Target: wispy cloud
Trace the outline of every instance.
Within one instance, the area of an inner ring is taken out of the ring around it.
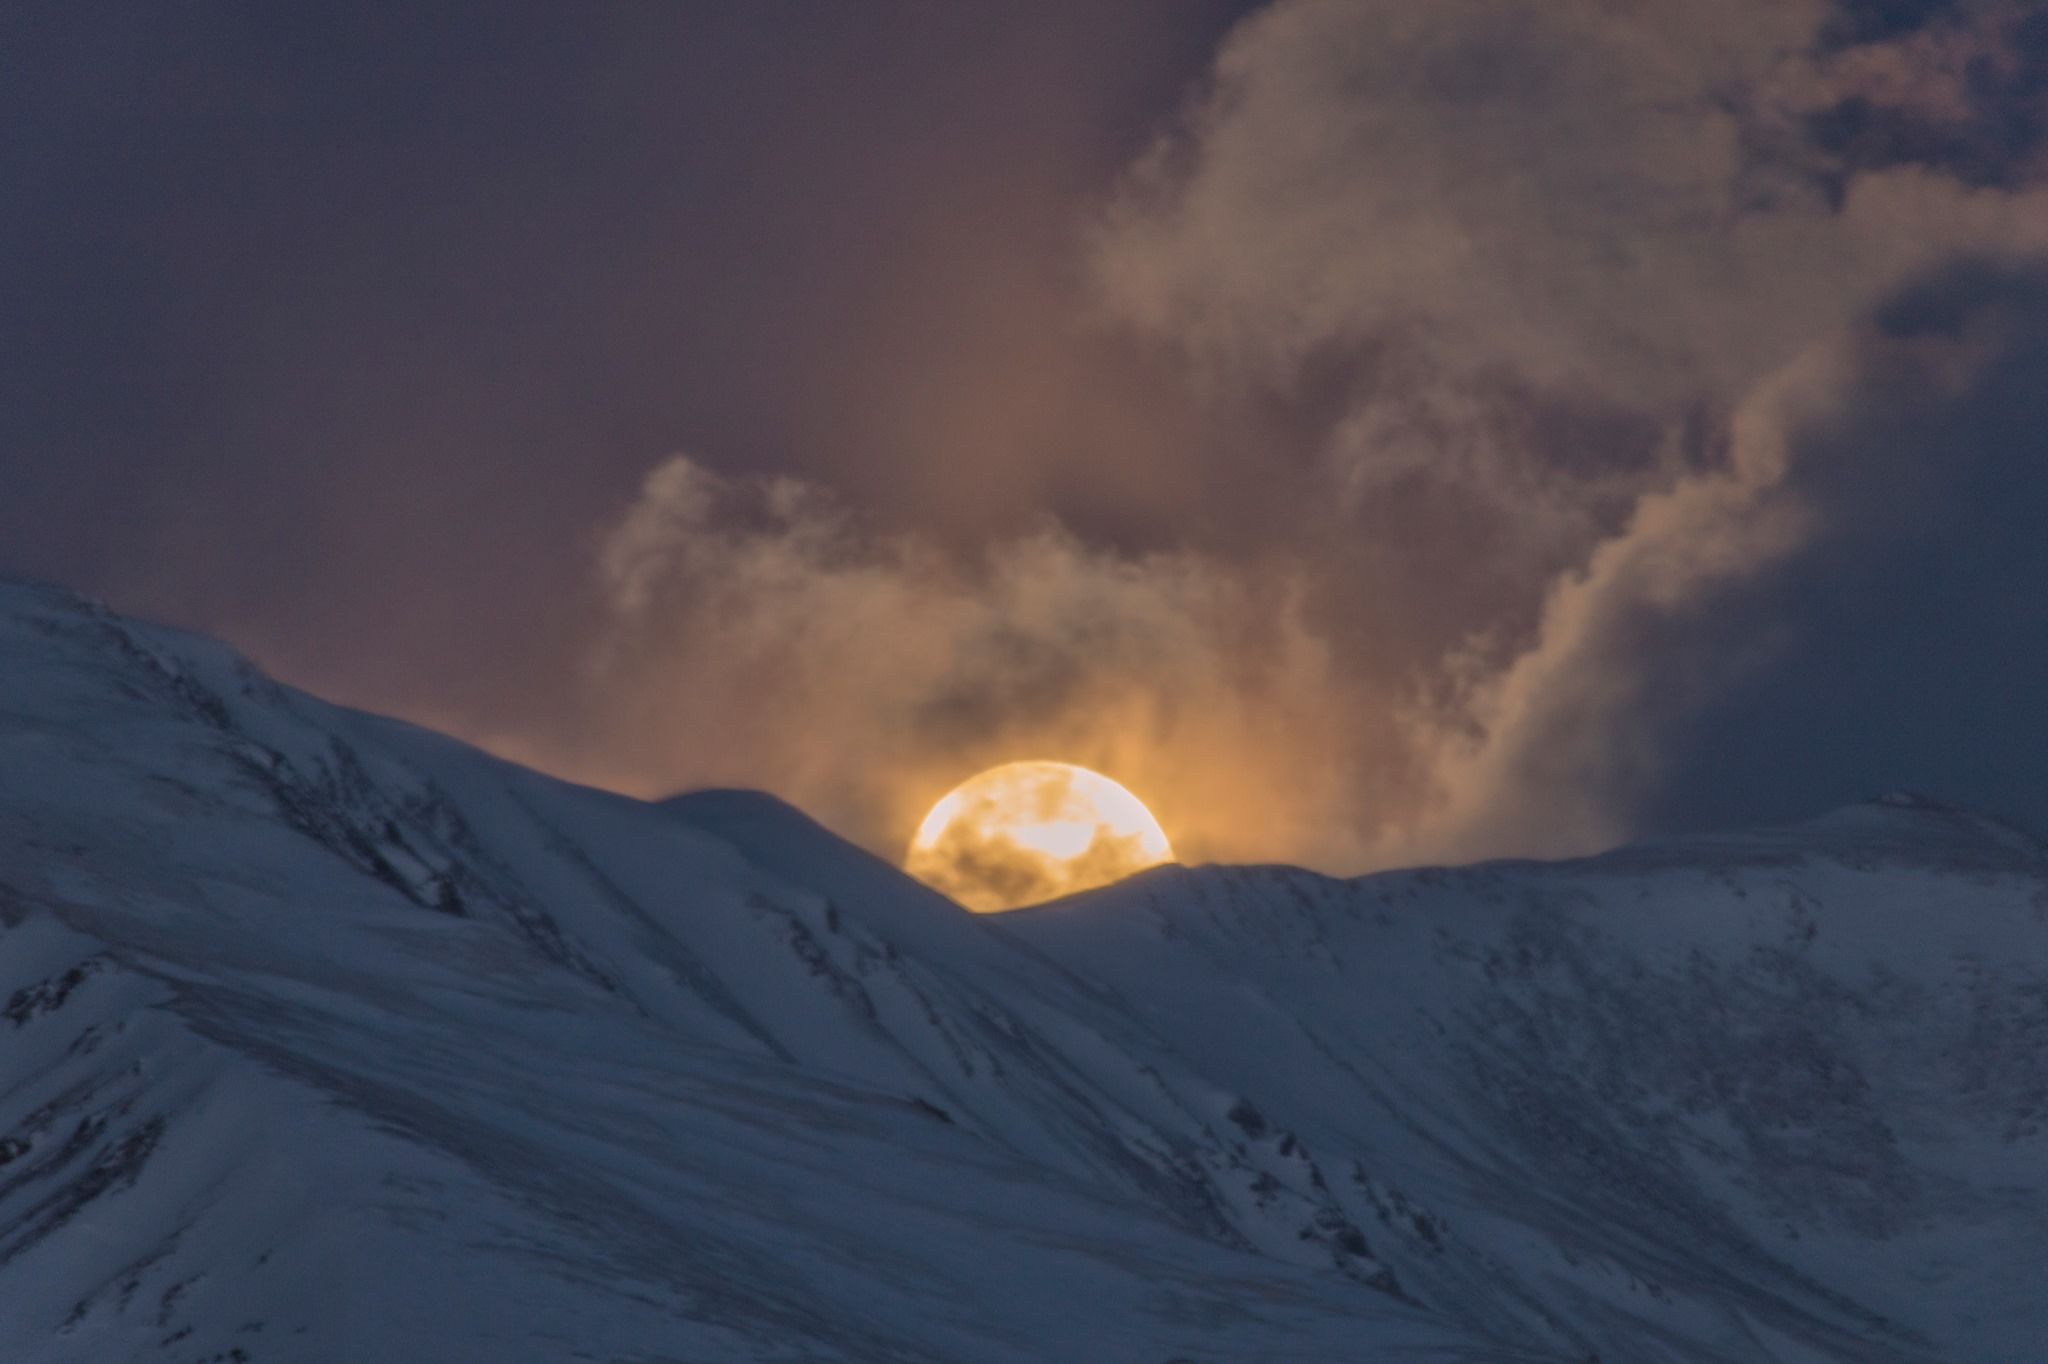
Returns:
[[[616,623],[600,679],[615,731],[642,736],[637,751],[621,751],[613,779],[647,790],[683,782],[765,784],[887,848],[949,787],[980,767],[1021,757],[1068,760],[1115,773],[1158,810],[1192,857],[1253,857],[1270,848],[1343,855],[1305,840],[1348,790],[1360,734],[1325,644],[1303,618],[1300,583],[1288,568],[1226,564],[1190,553],[1129,554],[1087,545],[1054,524],[965,553],[914,535],[878,533],[823,488],[787,480],[727,479],[680,455],[655,470],[600,552]]]

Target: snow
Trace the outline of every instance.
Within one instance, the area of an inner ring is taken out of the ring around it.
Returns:
[[[1920,797],[1888,798],[1805,826],[1651,844],[1575,864],[1506,863],[1335,880],[1288,868],[1162,868],[1069,901],[1004,916],[974,917],[765,795],[710,791],[652,805],[551,780],[414,727],[333,707],[270,682],[220,644],[120,618],[62,591],[0,583],[0,1357],[10,1361],[520,1360],[1201,1361],[1457,1360],[1915,1364],[2032,1358],[2048,1330],[2048,851],[2022,833]]]

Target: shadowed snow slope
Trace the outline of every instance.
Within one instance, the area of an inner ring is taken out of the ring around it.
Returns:
[[[1162,869],[1067,903],[976,918],[764,795],[713,791],[650,805],[550,780],[416,728],[329,706],[271,683],[218,644],[121,619],[65,593],[0,583],[0,1358],[9,1361],[1118,1361],[1727,1361],[1731,1364],[2025,1360],[2048,1331],[2040,1278],[2048,1235],[2048,855],[2029,838],[1969,814],[1906,799],[1855,808],[1805,827],[1646,846],[1572,865],[1506,864],[1335,881],[1288,869]]]

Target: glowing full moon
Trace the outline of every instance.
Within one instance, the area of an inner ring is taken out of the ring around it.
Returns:
[[[922,822],[906,856],[906,871],[976,912],[993,912],[1047,900],[1114,881],[1141,869],[1172,860],[1172,848],[1160,825],[1138,798],[1116,781],[1086,768],[1059,762],[1031,761],[1003,764],[972,777],[942,798]]]

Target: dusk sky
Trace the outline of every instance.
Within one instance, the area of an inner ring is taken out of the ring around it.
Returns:
[[[295,686],[433,726],[549,771],[645,796],[705,785],[763,786],[891,855],[936,796],[976,769],[1019,758],[1085,762],[1139,792],[1188,860],[1293,861],[1340,873],[1426,860],[1575,853],[1655,834],[1795,818],[1894,789],[1921,790],[2048,831],[2048,7],[2011,0],[1761,0],[1631,6],[1604,0],[1061,0],[1057,3],[14,4],[0,12],[0,566],[225,639]]]

